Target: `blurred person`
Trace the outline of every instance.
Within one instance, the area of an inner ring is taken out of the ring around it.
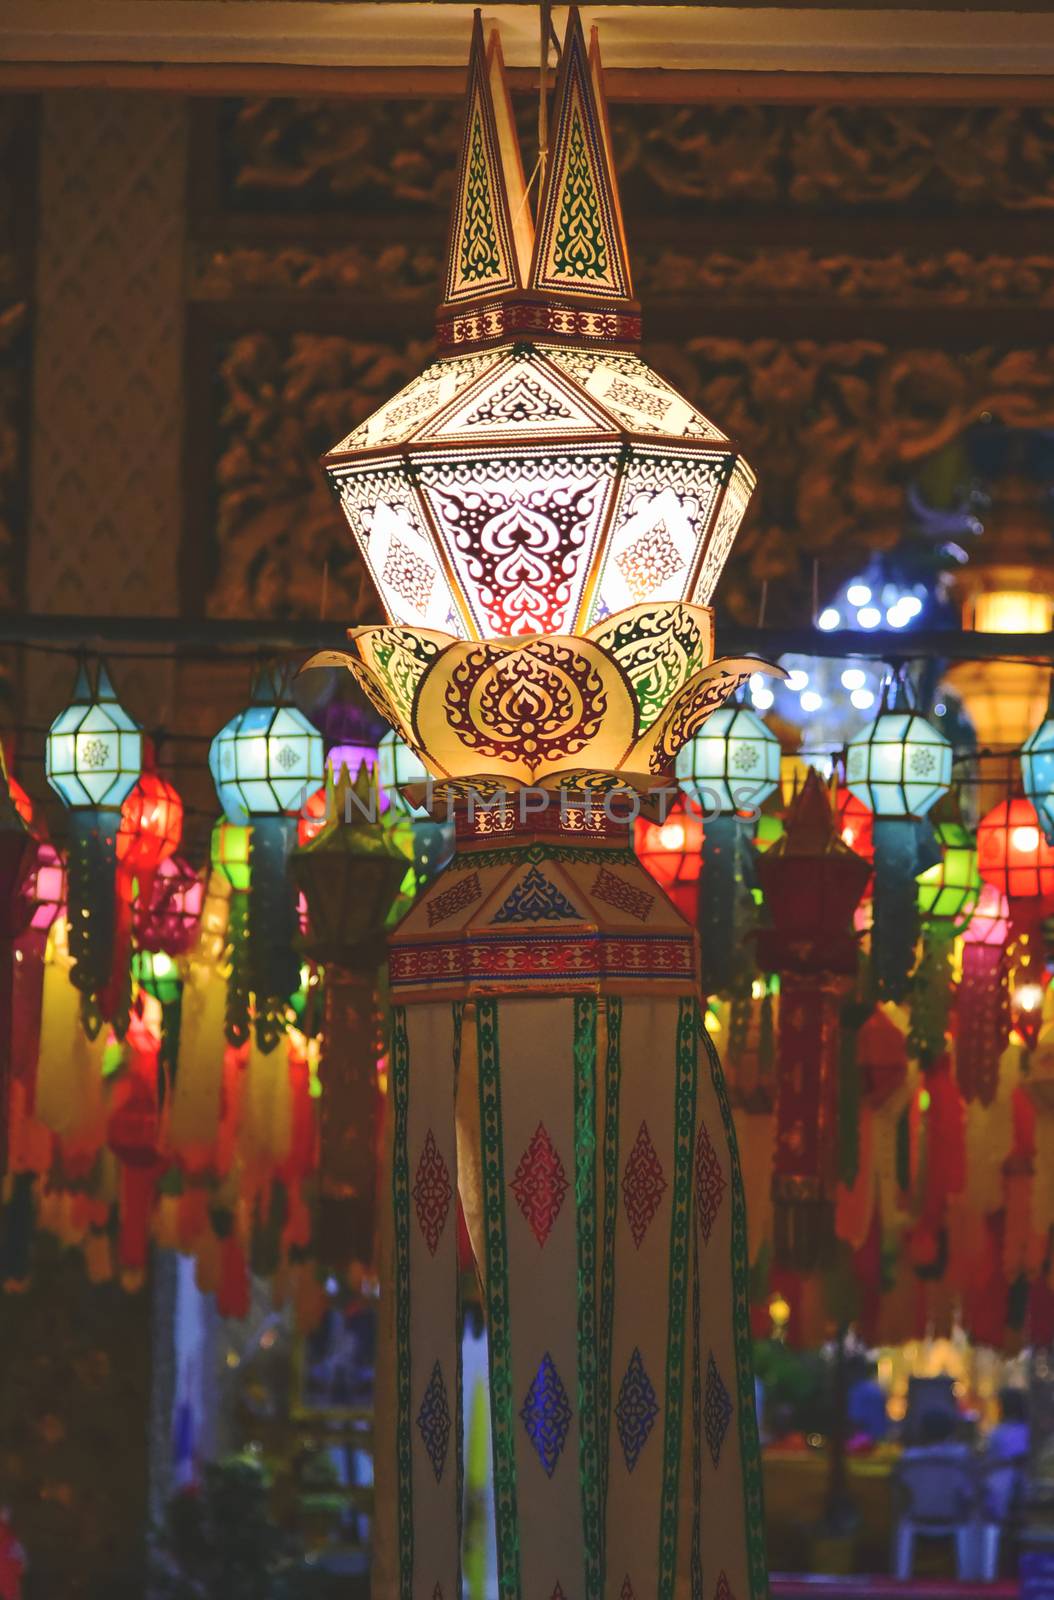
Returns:
[[[1008,1461],[1027,1457],[1030,1446],[1030,1429],[1028,1417],[1027,1398],[1025,1391],[1018,1388],[1005,1388],[999,1393],[1000,1420],[989,1433],[985,1448],[986,1458],[990,1461]]]

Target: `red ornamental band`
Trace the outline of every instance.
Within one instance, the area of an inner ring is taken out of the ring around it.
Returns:
[[[562,305],[548,301],[509,299],[463,313],[438,317],[436,329],[437,345],[441,355],[503,341],[518,334],[612,345],[622,349],[640,343],[642,333],[640,313],[594,310]]]
[[[427,987],[431,990],[462,987],[523,990],[535,987],[545,990],[593,986],[602,981],[644,982],[677,980],[679,988],[692,980],[694,969],[693,939],[690,935],[650,933],[641,937],[590,932],[548,935],[533,929],[519,936],[474,934],[471,941],[393,944],[389,960],[390,987],[394,994]]]

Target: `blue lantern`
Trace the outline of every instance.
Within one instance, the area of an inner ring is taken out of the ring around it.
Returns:
[[[296,846],[298,810],[323,783],[325,770],[322,737],[292,701],[287,674],[264,671],[257,678],[249,706],[229,721],[211,742],[209,764],[220,803],[230,823],[251,826],[251,893],[249,901],[249,973],[254,999],[257,1043],[262,1051],[273,1050],[282,1035],[286,1007],[300,985],[299,959],[293,946],[299,931],[296,890],[288,867],[290,851]]]
[[[733,702],[716,710],[677,756],[675,770],[680,787],[698,804],[703,814],[702,871],[698,901],[698,919],[704,988],[711,993],[727,993],[737,989],[737,977],[747,972],[743,959],[754,914],[755,856],[751,842],[760,806],[779,786],[781,750],[777,737],[751,708]]]
[[[102,1019],[97,1003],[110,978],[115,934],[115,906],[116,838],[121,806],[141,774],[143,749],[142,730],[118,702],[107,668],[100,661],[93,680],[85,663],[79,667],[70,704],[54,719],[46,740],[46,776],[70,813],[69,886],[69,949],[74,962],[70,978],[85,997],[83,1012],[86,1029],[96,1034]]]
[[[1054,844],[1054,677],[1052,677],[1049,703],[1044,720],[1026,740],[1021,752],[1021,763],[1024,792],[1035,808],[1048,843]]]
[[[894,707],[892,684],[885,689],[878,717],[849,741],[846,756],[846,783],[852,794],[874,812],[875,878],[871,948],[873,978],[879,998],[900,1001],[907,995],[919,928],[916,875],[942,859],[933,831],[923,820],[951,783],[953,752],[947,737],[914,708]]]

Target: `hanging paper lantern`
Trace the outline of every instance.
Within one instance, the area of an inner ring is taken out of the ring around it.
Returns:
[[[325,1014],[319,1076],[321,1081],[319,1178],[321,1197],[318,1226],[320,1258],[330,1268],[343,1267],[356,1260],[368,1266],[373,1262],[377,1190],[377,1159],[381,1106],[377,1078],[377,1060],[381,1049],[377,1021],[376,974],[386,955],[385,920],[406,872],[407,858],[389,826],[367,820],[363,808],[345,807],[346,773],[337,781],[333,825],[293,853],[291,867],[308,903],[310,932],[302,944],[313,960],[325,964]],[[363,772],[356,781],[359,799],[367,800],[371,781]]]
[[[955,938],[967,926],[981,889],[973,837],[963,824],[956,795],[951,791],[937,803],[932,816],[935,835],[942,852],[941,859],[921,872],[917,879],[917,902],[922,932],[922,952],[913,978],[911,994],[911,1045],[913,1055],[928,1064],[944,1052],[952,985],[952,951]]]
[[[678,784],[700,806],[704,820],[701,887],[697,906],[704,988],[711,994],[730,992],[746,974],[744,959],[752,916],[753,853],[750,842],[759,807],[779,787],[781,747],[776,736],[750,708],[733,704],[718,709],[677,755],[675,769]]]
[[[249,903],[249,962],[259,1048],[274,1049],[283,1031],[283,1013],[299,982],[299,964],[293,946],[298,930],[295,893],[288,872],[288,856],[297,839],[297,811],[324,780],[322,738],[290,699],[288,681],[266,672],[257,679],[250,706],[227,724],[211,743],[209,762],[220,802],[230,823],[252,822],[252,893]]]
[[[140,728],[119,704],[106,668],[100,662],[94,686],[84,665],[78,671],[71,704],[54,720],[47,738],[46,770],[48,781],[70,812],[69,889],[69,947],[74,963],[71,979],[85,997],[85,1021],[88,1028],[97,1029],[101,1020],[95,1001],[110,977],[115,935],[115,901],[116,837],[121,805],[137,781],[142,767],[143,742]]]
[[[428,814],[426,806],[413,804],[402,794],[403,786],[425,784],[430,776],[422,761],[410,747],[392,730],[383,736],[379,744],[377,762],[377,775],[383,806],[390,804],[414,818],[425,818]]]
[[[837,1151],[839,1032],[842,995],[857,966],[857,946],[852,927],[853,914],[869,875],[867,863],[840,841],[828,791],[818,773],[812,771],[786,815],[786,836],[759,860],[758,871],[773,926],[758,935],[758,959],[765,970],[780,973],[776,1144],[772,1166],[776,1259],[780,1265],[811,1272],[833,1246],[833,1209],[838,1172]]]
[[[1007,998],[1003,977],[1004,961],[1010,926],[1010,905],[1004,894],[991,882],[982,882],[979,896],[963,938],[961,979],[956,996],[957,1022],[955,1060],[959,1089],[967,1102],[977,1098],[987,1107],[994,1098],[998,1083],[999,1061],[1007,1039]]]
[[[149,904],[153,894],[154,880],[160,863],[172,856],[182,836],[183,805],[176,789],[153,768],[153,754],[148,743],[144,751],[144,770],[123,803],[117,835],[116,916],[113,962],[110,978],[99,999],[102,1016],[112,1021],[119,1036],[123,1035],[128,1013],[130,972],[129,967],[134,905],[137,900]]]
[[[1021,764],[1024,792],[1035,807],[1048,843],[1054,844],[1054,677],[1051,679],[1050,700],[1044,720],[1028,737],[1021,750]]]
[[[346,770],[353,784],[362,765],[371,771],[377,766],[378,750],[376,745],[364,742],[346,741],[331,746],[326,753],[326,766],[335,783],[339,778],[342,770]]]
[[[702,866],[703,824],[696,807],[679,797],[663,822],[654,822],[640,816],[635,823],[635,852],[649,873],[664,890],[686,919],[694,925],[697,921],[699,885]]]
[[[63,857],[50,843],[41,842],[38,847],[34,869],[27,881],[27,893],[33,905],[31,928],[46,935],[66,901],[66,871]]]
[[[34,825],[33,818],[33,804],[28,794],[13,774],[8,773],[7,781],[11,799],[18,814],[28,829],[32,830]]]
[[[221,819],[214,826],[211,838],[210,860],[212,868],[226,880],[231,889],[227,927],[227,944],[230,955],[230,970],[227,989],[226,1036],[232,1046],[242,1046],[249,1037],[250,985],[248,950],[249,928],[249,904],[251,881],[251,829]]]
[[[871,956],[878,996],[900,1001],[907,992],[919,927],[916,875],[932,861],[932,844],[917,826],[951,782],[952,748],[946,737],[917,712],[892,706],[893,686],[888,686],[877,718],[849,741],[846,758],[846,784],[853,795],[873,813],[875,877]]]
[[[843,842],[869,862],[874,862],[874,816],[869,807],[844,785],[839,785],[836,793],[835,810],[839,834]]]
[[[1035,804],[1025,796],[1020,796],[998,803],[979,823],[977,834],[978,865],[981,877],[1005,895],[1010,902],[1015,921],[1030,921],[1043,914],[1043,903],[1054,898],[1054,847],[1046,843]]]
[[[925,923],[939,924],[946,928],[949,938],[961,932],[969,921],[981,890],[976,848],[973,837],[961,820],[935,820],[935,833],[942,852],[941,860],[918,875],[917,903],[920,916]]]
[[[198,926],[204,902],[205,888],[203,879],[181,855],[173,854],[160,862],[155,873],[149,902],[139,899],[136,904],[134,926],[137,945],[144,950],[178,956],[189,950],[197,938]]]

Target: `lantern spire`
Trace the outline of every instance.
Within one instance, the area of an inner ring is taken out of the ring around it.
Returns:
[[[532,249],[533,221],[526,200],[526,187],[498,32],[493,28],[486,43],[480,13],[475,11],[470,55],[464,131],[452,207],[443,302],[438,314],[441,325],[450,316],[524,289]]]
[[[577,7],[570,7],[557,84],[554,129],[541,199],[529,284],[531,291],[601,313],[637,312],[614,166],[596,29],[587,50]]]

